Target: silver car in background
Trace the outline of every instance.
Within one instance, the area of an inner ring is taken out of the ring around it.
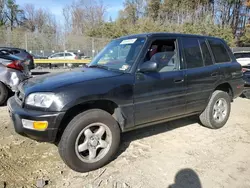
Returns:
[[[31,75],[27,64],[30,63],[25,60],[21,59],[21,58],[10,54],[4,50],[0,50],[0,105],[1,105],[5,104],[11,93],[16,91],[19,84],[21,82],[31,77]]]

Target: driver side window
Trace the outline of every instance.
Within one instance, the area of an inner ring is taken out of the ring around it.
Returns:
[[[161,73],[162,72],[166,72],[175,71],[180,69],[180,63],[177,48],[177,40],[175,39],[167,39],[165,40],[157,40],[153,41],[149,48],[146,56],[144,62],[148,61],[152,61],[157,63],[158,67],[157,68],[157,72]]]

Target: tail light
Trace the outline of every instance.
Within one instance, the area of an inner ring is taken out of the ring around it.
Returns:
[[[23,70],[24,69],[22,65],[21,66],[21,61],[17,60],[15,60],[13,61],[6,66],[9,68],[10,68],[18,70]]]
[[[75,55],[75,59],[78,59],[77,55],[76,57]]]

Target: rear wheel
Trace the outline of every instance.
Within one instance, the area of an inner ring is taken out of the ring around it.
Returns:
[[[205,110],[201,113],[200,118],[201,123],[205,126],[209,128],[216,129],[223,127],[226,123],[229,117],[231,109],[231,102],[230,97],[227,92],[217,90],[216,92],[215,90]]]
[[[8,93],[9,95],[8,89],[1,81],[0,84],[0,105],[1,105],[5,104],[8,98]]]
[[[119,146],[120,138],[120,130],[116,121],[110,114],[105,111],[97,109],[92,109],[94,110],[89,110],[78,115],[69,123],[64,132],[58,146],[60,155],[66,164],[72,169],[79,172],[85,172],[97,169],[103,166],[109,162],[113,158],[117,151]]]

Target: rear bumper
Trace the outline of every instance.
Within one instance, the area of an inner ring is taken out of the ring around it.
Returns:
[[[244,91],[244,87],[245,83],[243,79],[239,79],[232,81],[230,84],[233,90],[233,98],[236,98],[240,96],[243,92]]]
[[[16,101],[14,97],[11,97],[8,101],[7,106],[8,104],[8,110],[16,132],[21,135],[27,137],[31,138],[38,141],[47,142],[55,142],[59,126],[64,115],[64,112],[40,112],[31,110],[27,110],[21,107]],[[22,119],[32,120],[39,121],[47,121],[48,123],[48,128],[44,131],[40,131],[28,129],[24,128],[22,124]]]

